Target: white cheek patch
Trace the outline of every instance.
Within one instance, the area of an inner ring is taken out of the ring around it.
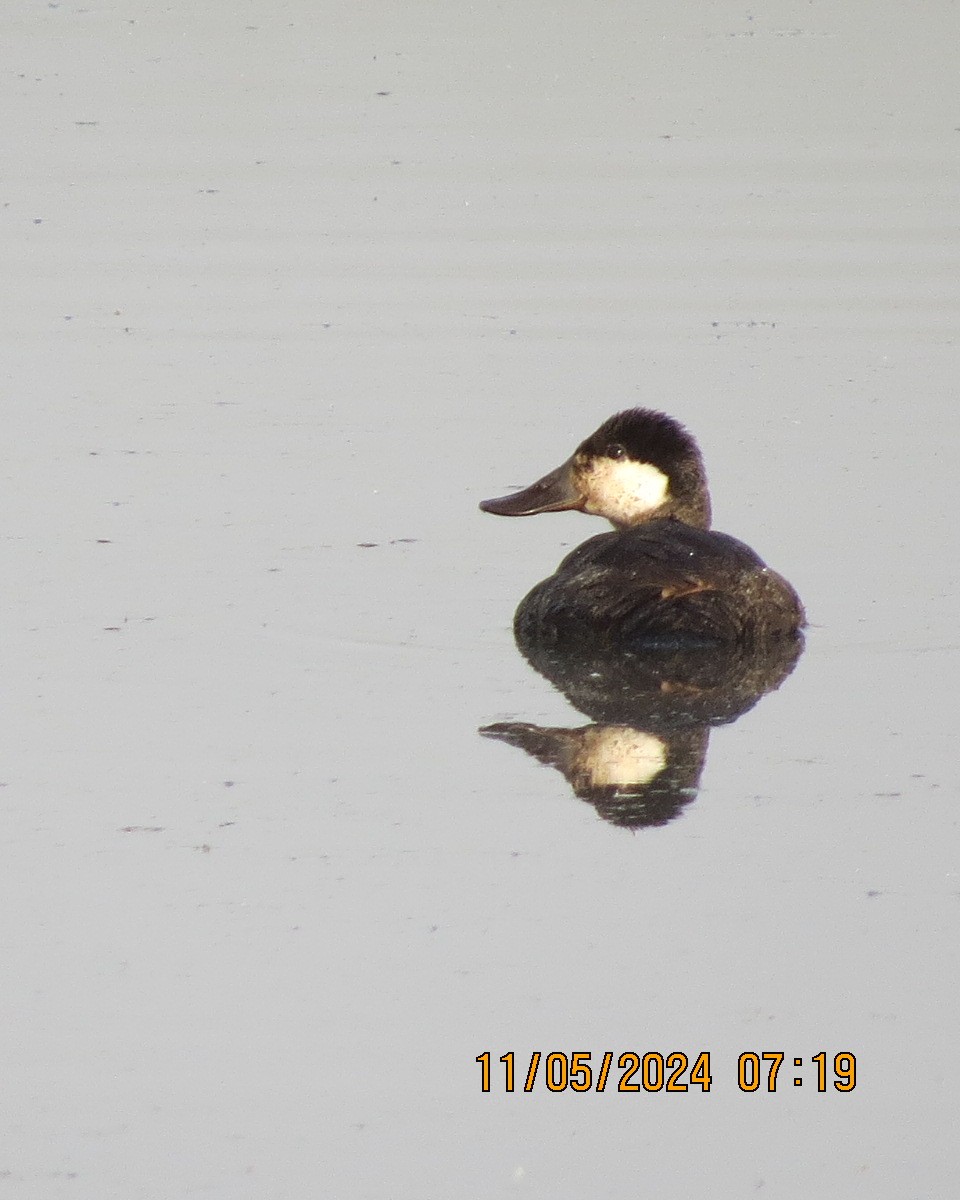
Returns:
[[[617,524],[631,524],[659,508],[668,497],[669,480],[666,474],[652,464],[625,459],[600,458],[593,461],[584,481],[586,496],[585,511],[594,515],[600,515]]]
[[[646,785],[665,768],[667,760],[666,743],[654,736],[626,726],[608,726],[589,731],[583,740],[576,756],[576,769],[591,787],[636,787]]]

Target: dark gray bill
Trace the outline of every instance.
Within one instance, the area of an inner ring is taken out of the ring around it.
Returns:
[[[503,516],[520,516],[582,508],[583,500],[574,482],[573,463],[572,459],[520,492],[498,498],[482,501],[479,506],[483,511]]]

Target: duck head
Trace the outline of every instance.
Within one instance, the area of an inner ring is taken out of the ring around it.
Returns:
[[[693,436],[678,422],[665,414],[636,407],[613,416],[584,441],[566,462],[525,489],[510,495],[481,502],[480,509],[497,515],[519,516],[558,511],[575,510],[604,517],[620,530],[650,520],[670,517],[701,528],[710,528],[710,501],[702,458]]]

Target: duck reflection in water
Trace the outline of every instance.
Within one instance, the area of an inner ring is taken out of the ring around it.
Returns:
[[[527,642],[517,630],[518,646],[533,667],[544,676],[577,708],[596,723],[575,729],[544,727],[518,721],[485,725],[480,732],[525,750],[540,762],[563,772],[577,796],[593,804],[603,819],[628,828],[665,825],[696,797],[712,726],[730,724],[752,708],[763,695],[778,688],[794,668],[802,649],[801,640],[783,638],[748,648],[736,644],[713,648],[653,648],[618,652],[598,650],[588,654]]]
[[[516,609],[514,628],[518,647],[531,664],[598,724],[575,730],[542,728],[521,722],[490,725],[480,732],[521,747],[541,762],[563,770],[577,795],[594,803],[603,818],[628,827],[665,824],[697,794],[711,726],[735,720],[787,677],[803,649],[804,610],[793,588],[742,542],[710,529],[710,501],[701,455],[692,436],[670,416],[636,408],[614,416],[581,445],[568,462],[519,493],[481,503],[483,511],[512,516],[576,509],[608,518],[617,531],[593,537],[565,557],[553,575],[536,586]]]

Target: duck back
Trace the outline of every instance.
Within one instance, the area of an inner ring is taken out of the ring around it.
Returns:
[[[804,623],[803,607],[791,586],[771,569],[745,544],[727,535],[668,519],[651,521],[619,532],[596,535],[566,556],[552,576],[538,584],[517,607],[515,632],[520,645],[567,646],[594,644],[627,648],[676,648],[731,644],[754,645],[782,637],[798,638]]]

